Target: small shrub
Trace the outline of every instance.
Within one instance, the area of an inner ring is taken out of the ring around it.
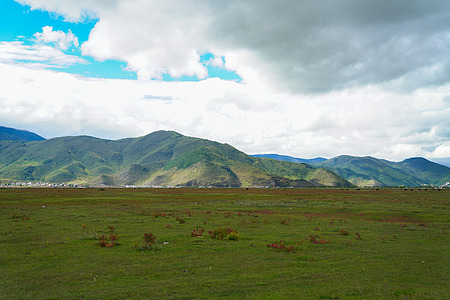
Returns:
[[[293,252],[294,250],[294,246],[285,244],[283,241],[279,241],[281,242],[277,242],[268,244],[268,246],[269,248],[278,250],[288,252]]]
[[[146,243],[155,243],[157,241],[156,236],[155,236],[151,233],[145,233],[142,238],[142,240]]]
[[[238,236],[238,231],[230,227],[230,228],[223,227],[219,227],[212,231],[207,232],[210,234],[210,235],[212,239],[230,239],[237,240]],[[230,238],[226,238],[229,236],[230,236]],[[230,234],[233,234],[231,237]]]
[[[317,235],[314,235],[309,237],[309,241],[314,243],[315,244],[326,244],[330,242],[325,239],[321,237],[317,237]]]
[[[119,237],[116,235],[111,233],[110,235],[103,234],[97,238],[99,240],[98,245],[101,247],[107,247],[109,248],[120,245],[120,244],[118,241]]]
[[[349,235],[349,232],[343,228],[342,228],[340,229],[339,230],[339,234],[342,235],[347,235],[345,236]]]
[[[239,240],[239,236],[237,232],[231,232],[231,233],[227,235],[225,239],[228,240],[232,240],[236,241]]]
[[[28,216],[24,215],[18,215],[14,213],[12,215],[13,220],[14,219],[19,219],[26,220],[30,220],[30,218]]]
[[[283,219],[281,222],[281,224],[286,225],[290,224],[291,219]]]
[[[199,228],[201,229],[195,229],[191,232],[191,236],[195,237],[199,237],[202,236],[203,232],[204,232],[204,228]]]
[[[176,222],[177,220],[179,224],[183,224],[187,222],[186,221],[184,217],[182,216],[176,216]]]
[[[156,250],[160,249],[160,244],[156,236],[151,233],[146,233],[142,236],[141,241],[138,241],[134,242],[132,246],[137,250],[143,251]]]
[[[362,239],[359,233],[356,233],[357,238],[356,236],[357,241],[358,240],[361,240]]]

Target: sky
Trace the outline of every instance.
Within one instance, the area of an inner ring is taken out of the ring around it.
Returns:
[[[274,153],[304,158],[323,157],[329,158],[340,155],[372,156],[397,161],[412,157],[441,158],[450,156],[450,1],[401,0],[381,1],[364,0],[320,1],[290,0],[253,0],[237,1],[197,0],[1,0],[0,5],[0,125],[32,131],[46,138],[73,135],[87,135],[109,139],[141,136],[159,130],[172,130],[183,134],[230,144],[247,154]]]

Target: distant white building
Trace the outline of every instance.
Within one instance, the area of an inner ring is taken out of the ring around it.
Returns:
[[[450,188],[450,182],[446,182],[444,185],[440,186],[440,188]]]

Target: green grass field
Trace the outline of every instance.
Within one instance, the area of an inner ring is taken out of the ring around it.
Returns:
[[[215,298],[364,299],[384,298],[403,299],[450,299],[450,253],[449,246],[450,216],[449,211],[450,191],[387,189],[373,190],[339,189],[56,189],[0,189],[0,299],[121,298]],[[238,239],[211,239],[209,232],[221,227],[238,230]],[[136,247],[145,233],[151,233],[159,239],[147,252]],[[119,246],[100,247],[98,237],[116,235]],[[202,227],[205,231],[198,237],[192,235],[193,229],[197,234]]]

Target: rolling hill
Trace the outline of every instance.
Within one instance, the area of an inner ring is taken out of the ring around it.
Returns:
[[[251,157],[229,145],[198,138],[188,137],[172,131],[158,131],[142,137],[117,140],[107,140],[86,136],[63,137],[40,141],[30,141],[6,140],[0,141],[0,180],[13,180],[101,184],[114,186],[129,185],[168,186],[212,186],[221,187],[276,186],[350,186],[351,184],[339,176],[327,170],[307,165],[262,158]]]
[[[356,185],[361,186],[413,186],[432,185],[439,186],[444,184],[450,180],[450,168],[427,160],[423,158],[413,158],[407,159],[401,162],[393,162],[368,156],[366,157],[344,156],[339,156],[316,164],[314,165],[323,167],[336,173]]]
[[[444,165],[439,164],[420,157],[407,159],[401,162],[393,162],[368,156],[364,157],[360,157],[345,155],[335,157],[327,160],[319,158],[308,160],[287,156],[271,154],[254,155],[260,157],[268,157],[282,161],[305,162],[317,167],[318,166],[329,170],[339,175],[357,186],[418,186],[429,185],[440,186],[450,181],[450,168]]]

